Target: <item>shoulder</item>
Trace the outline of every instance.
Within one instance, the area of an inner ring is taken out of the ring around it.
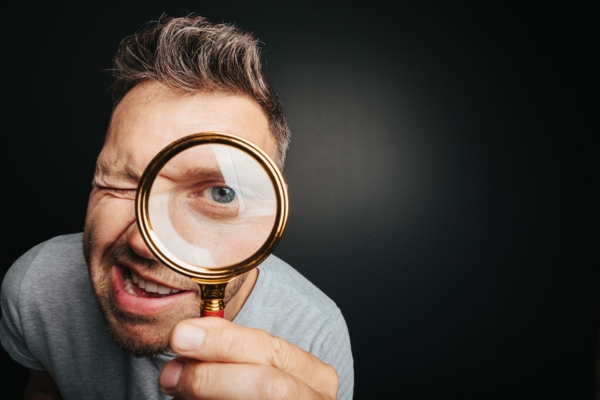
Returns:
[[[38,244],[24,253],[11,265],[2,282],[1,297],[2,316],[0,320],[0,334],[2,344],[15,360],[32,369],[44,370],[48,364],[41,361],[47,358],[40,354],[47,354],[46,348],[50,347],[48,331],[49,326],[58,327],[59,320],[73,316],[72,310],[76,308],[79,298],[76,294],[81,286],[85,287],[87,272],[81,249],[82,233],[59,236]],[[59,329],[59,336],[66,337],[64,330]]]
[[[309,351],[329,339],[329,337],[347,329],[341,312],[335,302],[314,284],[286,262],[271,254],[258,268],[259,272],[258,279],[253,291],[234,322],[266,330],[273,334],[291,341]]]
[[[13,263],[3,279],[1,293],[2,311],[9,309],[11,314],[25,324],[25,319],[37,325],[51,313],[66,314],[79,307],[82,296],[91,291],[91,284],[82,249],[82,233],[75,233],[52,238],[33,247],[26,252]]]
[[[328,315],[338,314],[340,310],[332,299],[313,283],[298,271],[286,262],[274,255],[270,255],[259,267],[259,278],[256,287],[257,297],[264,302],[277,300],[278,307],[289,307],[295,309],[302,307],[306,311],[310,310],[311,312]]]
[[[81,243],[82,237],[82,233],[75,233],[65,235],[57,236],[34,246],[27,251],[14,262],[7,272],[2,283],[2,295],[3,299],[7,296],[16,296],[23,285],[32,280],[41,281],[50,275],[59,274],[62,267],[67,267],[73,264],[73,262],[79,263],[83,262],[82,247]]]

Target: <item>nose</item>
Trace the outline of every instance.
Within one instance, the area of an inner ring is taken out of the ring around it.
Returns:
[[[131,248],[136,254],[140,256],[148,259],[157,260],[146,244],[140,232],[136,221],[133,221],[126,232],[126,238],[128,243]]]

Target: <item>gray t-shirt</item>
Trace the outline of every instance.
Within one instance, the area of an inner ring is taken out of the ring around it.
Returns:
[[[87,268],[82,254],[81,233],[56,237],[36,246],[19,258],[8,271],[2,283],[0,333],[1,343],[13,359],[28,368],[47,371],[53,376],[65,399],[169,399],[160,390],[157,383],[159,373],[165,363],[173,358],[175,354],[164,354],[149,358],[134,358],[123,353],[108,336],[103,319],[95,299]],[[233,322],[243,325],[260,328],[285,339],[310,352],[337,370],[340,380],[339,399],[351,399],[353,395],[354,377],[353,359],[347,325],[339,309],[332,300],[290,266],[272,254],[259,267],[258,279],[250,296]]]

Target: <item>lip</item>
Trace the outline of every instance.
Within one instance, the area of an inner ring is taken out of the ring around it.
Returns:
[[[186,296],[195,296],[195,293],[191,291],[182,291],[178,293],[163,297],[157,298],[147,298],[135,296],[127,292],[124,287],[124,272],[126,267],[119,265],[114,265],[112,269],[111,279],[113,296],[116,306],[123,311],[131,314],[143,316],[154,316],[171,311],[180,305]]]

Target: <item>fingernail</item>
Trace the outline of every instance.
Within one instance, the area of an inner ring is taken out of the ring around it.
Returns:
[[[177,385],[179,381],[183,368],[183,364],[177,361],[172,361],[166,364],[161,373],[159,379],[159,383],[162,388],[167,389],[174,389]]]
[[[197,349],[202,343],[205,337],[205,331],[201,328],[197,327],[193,325],[186,324],[179,327],[175,331],[173,335],[173,344],[180,350],[188,351]]]

